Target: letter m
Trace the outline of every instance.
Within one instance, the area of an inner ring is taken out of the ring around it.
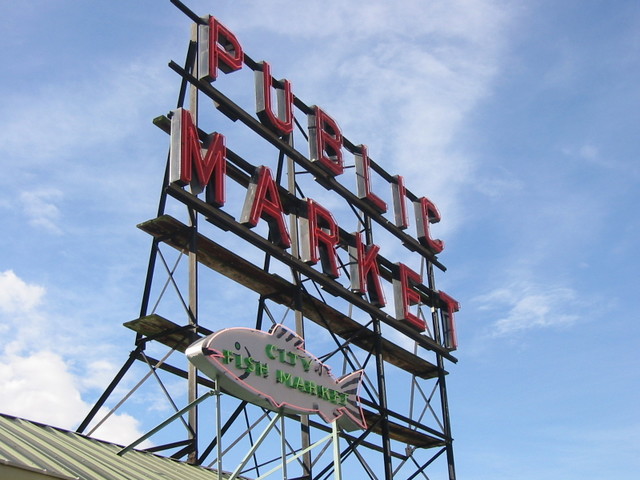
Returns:
[[[191,113],[187,109],[179,108],[174,111],[171,120],[170,178],[171,183],[177,183],[182,186],[190,184],[192,193],[196,195],[200,193],[207,187],[206,201],[217,207],[223,206],[225,202],[226,149],[224,136],[217,133],[210,134],[203,144],[200,140],[198,131],[193,121]]]

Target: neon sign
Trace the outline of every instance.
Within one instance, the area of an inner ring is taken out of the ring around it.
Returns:
[[[313,198],[300,199],[293,205],[285,190],[279,186],[269,166],[259,165],[253,169],[247,185],[245,199],[236,223],[253,230],[263,219],[268,225],[270,241],[284,252],[292,245],[288,226],[291,214],[297,219],[301,240],[300,259],[308,266],[318,266],[326,279],[337,282],[341,274],[340,264],[350,266],[348,290],[366,299],[371,306],[380,309],[386,306],[383,279],[392,283],[396,320],[419,334],[428,328],[425,319],[415,313],[415,305],[424,304],[440,309],[444,335],[443,346],[448,350],[455,350],[457,346],[454,314],[459,310],[459,302],[444,292],[431,289],[423,284],[422,275],[403,263],[396,262],[382,268],[383,259],[378,245],[366,241],[360,232],[348,232],[342,229],[330,211]],[[438,265],[436,257],[445,247],[444,241],[432,237],[430,226],[441,220],[440,211],[428,197],[417,197],[407,190],[402,175],[381,177],[390,184],[393,203],[393,220],[385,218],[389,206],[373,189],[372,175],[381,171],[370,159],[366,145],[354,145],[343,136],[339,124],[317,105],[302,109],[307,116],[308,158],[285,141],[294,129],[294,108],[300,108],[289,81],[273,79],[268,62],[252,62],[255,75],[256,111],[257,122],[252,116],[242,121],[258,123],[265,131],[264,136],[312,175],[319,184],[336,192],[397,238],[407,247]],[[228,152],[225,137],[221,133],[205,134],[199,131],[190,111],[180,108],[171,113],[170,184],[181,187],[190,186],[191,194],[196,196],[205,191],[205,203],[218,209],[226,206],[226,189]],[[199,49],[201,61],[197,73],[199,77],[189,80],[203,90],[222,73],[226,74],[243,69],[246,61],[241,44],[233,33],[210,15],[204,24],[199,25]],[[352,154],[355,166],[357,195],[352,193],[336,180],[345,174],[345,155]],[[405,232],[410,222],[407,204],[413,205],[416,234],[413,238]],[[345,261],[338,252],[346,252],[348,256]],[[186,77],[189,72],[179,72]]]
[[[337,379],[332,374],[330,368],[304,349],[304,340],[294,332],[278,324],[268,332],[240,327],[224,329],[199,340],[187,348],[186,355],[196,367],[211,378],[216,379],[224,390],[239,398],[269,409],[294,414],[306,414],[317,413],[327,422],[339,421],[342,428],[351,429],[357,428],[366,429],[366,424],[358,395],[363,370],[359,370]]]

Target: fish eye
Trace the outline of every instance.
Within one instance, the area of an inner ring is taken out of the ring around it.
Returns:
[[[235,344],[234,345],[236,350],[240,350],[241,348],[241,344],[239,342],[235,342]]]

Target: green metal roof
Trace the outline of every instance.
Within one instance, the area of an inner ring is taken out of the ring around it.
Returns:
[[[218,473],[209,469],[191,465],[168,458],[140,451],[131,451],[122,456],[117,455],[122,446],[88,437],[83,435],[11,416],[0,414],[0,478],[3,468],[17,469],[68,480],[186,480],[218,480]]]

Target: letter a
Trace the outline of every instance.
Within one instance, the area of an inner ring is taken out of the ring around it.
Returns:
[[[285,221],[283,208],[279,197],[277,185],[273,179],[269,168],[265,166],[260,166],[256,170],[248,187],[244,205],[242,210],[240,222],[250,227],[255,227],[261,217],[269,223],[270,240],[277,245],[283,248],[287,248],[291,245],[290,238]]]
[[[337,257],[336,248],[339,242],[339,228],[336,221],[330,212],[311,199],[307,199],[307,220],[300,216],[300,222],[302,227],[302,231],[301,235],[303,239],[301,257],[303,261],[312,265],[321,260],[323,272],[333,278],[337,278],[340,274],[337,264]]]

